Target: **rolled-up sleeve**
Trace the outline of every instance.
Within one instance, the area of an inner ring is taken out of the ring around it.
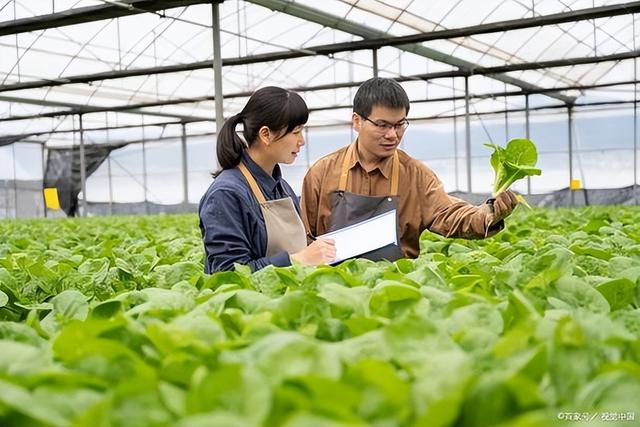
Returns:
[[[258,257],[260,241],[258,241],[260,225],[254,215],[250,214],[247,208],[247,202],[236,191],[225,189],[219,189],[212,192],[203,200],[200,212],[200,227],[202,232],[205,249],[205,272],[210,274],[214,272],[233,269],[235,263],[250,265],[251,271],[256,271],[269,265],[282,266],[287,266],[291,265],[289,254],[283,251],[272,256]]]
[[[494,235],[504,227],[504,221],[494,221],[495,217],[492,205],[488,203],[476,206],[455,197],[449,196],[445,191],[441,181],[432,173],[424,175],[423,188],[425,189],[423,209],[423,227],[435,233],[448,237],[458,237],[470,239],[479,239]]]

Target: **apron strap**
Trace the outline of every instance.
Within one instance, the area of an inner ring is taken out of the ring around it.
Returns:
[[[355,142],[348,147],[348,148],[344,158],[342,166],[342,170],[340,178],[338,190],[343,192],[346,191],[347,181],[348,176],[349,172],[349,164],[352,157],[353,149]]]
[[[244,163],[240,162],[238,167],[241,172],[244,176],[248,183],[253,193],[257,200],[261,205],[267,202],[262,192],[254,178],[247,168]]]
[[[391,196],[398,196],[399,178],[399,171],[400,167],[399,162],[399,156],[397,151],[398,150],[394,151],[392,167],[391,178]]]
[[[348,174],[349,174],[349,164],[352,157],[354,147],[355,143],[352,143],[348,148],[343,161],[341,174],[338,189],[340,191],[346,191]],[[399,178],[399,171],[400,167],[399,162],[399,156],[397,150],[395,150],[393,156],[391,178],[391,187],[390,196],[398,196]]]

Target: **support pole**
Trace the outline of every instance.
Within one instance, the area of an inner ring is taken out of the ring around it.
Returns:
[[[81,178],[82,202],[82,216],[85,217],[87,216],[87,205],[86,182],[86,164],[85,153],[84,140],[83,119],[82,114],[78,114],[79,119],[80,141],[80,170]]]
[[[568,144],[569,166],[569,185],[571,207],[575,205],[575,193],[571,188],[571,184],[573,181],[573,133],[572,129],[573,127],[573,106],[568,104]]]
[[[14,218],[18,219],[18,199],[17,176],[16,156],[15,147],[15,142],[11,144],[12,151],[12,155],[13,177],[13,188]]]
[[[147,193],[148,185],[147,167],[146,150],[146,138],[144,128],[144,121],[142,124],[142,157],[143,179],[144,201],[144,210],[146,215],[149,215],[149,210]]]
[[[633,64],[634,66],[634,115],[633,130],[634,134],[633,141],[633,191],[634,205],[638,206],[638,189],[637,191],[638,183],[637,177],[638,149],[638,139],[637,116],[638,89],[637,84],[637,58],[634,58]],[[632,14],[633,42],[634,51],[636,48],[636,43],[635,14]]]
[[[508,114],[509,108],[507,100],[507,94],[506,96],[507,90],[506,83],[504,84],[505,94],[504,101],[505,109],[504,113],[505,117],[504,116],[505,122],[505,135],[506,141],[509,141],[510,137],[509,132],[509,125]]]
[[[109,203],[109,214],[113,216],[113,191],[112,176],[111,153],[107,158],[107,165],[108,181]]]
[[[530,139],[530,119],[529,98],[529,94],[525,94],[525,125],[526,139]],[[531,193],[531,177],[527,175],[527,194],[530,195]]]
[[[6,178],[4,181],[5,195],[5,216],[4,218],[8,219],[9,217],[9,197],[10,199],[9,192],[9,182]]]
[[[457,114],[456,102],[455,95],[456,97],[455,88],[455,78],[452,78],[453,100],[454,115],[453,120],[454,147],[454,163],[455,183],[455,187],[456,191],[460,191],[459,182],[459,177],[458,154],[458,137]]]
[[[471,133],[470,128],[469,97],[469,87],[468,76],[465,76],[465,147],[467,182],[467,190],[470,194],[472,191],[471,166]]]
[[[378,77],[379,70],[378,67],[378,50],[376,49],[372,49],[372,55],[373,73],[373,77]]]
[[[182,156],[182,166],[183,202],[185,209],[188,205],[189,201],[188,178],[188,162],[187,155],[186,132],[186,124],[183,122],[181,126],[182,130],[181,146]]]
[[[43,210],[43,214],[44,218],[47,218],[47,211],[46,200],[44,196],[44,185],[46,174],[46,169],[45,148],[45,144],[41,144],[41,154],[42,176],[42,190]]]
[[[111,151],[107,157],[107,170],[108,186],[109,200],[108,204],[109,208],[109,214],[113,216],[113,191],[112,180],[111,157]],[[109,120],[108,112],[105,112],[105,116],[106,132],[107,142],[110,142],[109,125]]]
[[[213,63],[214,79],[215,111],[216,117],[215,121],[216,125],[216,135],[221,128],[224,122],[223,107],[222,69],[221,43],[220,40],[220,20],[219,3],[216,1],[212,1],[212,22],[213,44]],[[214,160],[214,169],[218,169],[217,158],[217,154],[213,156]]]
[[[638,189],[637,191],[638,183],[637,175],[638,165],[638,137],[637,114],[637,103],[638,99],[637,94],[637,84],[634,84],[634,119],[633,130],[634,134],[633,147],[633,191],[634,203],[637,207],[638,203]]]

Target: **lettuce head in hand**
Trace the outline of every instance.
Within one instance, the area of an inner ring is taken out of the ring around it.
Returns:
[[[492,143],[487,143],[483,145],[494,149],[490,161],[495,173],[495,178],[493,188],[493,196],[507,190],[514,182],[528,176],[541,175],[541,170],[535,167],[538,158],[536,146],[530,139],[511,139],[504,148]],[[519,195],[518,200],[529,207],[523,197]]]

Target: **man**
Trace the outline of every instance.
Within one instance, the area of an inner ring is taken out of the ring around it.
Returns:
[[[397,148],[409,123],[406,118],[410,107],[408,96],[400,84],[391,79],[374,78],[362,83],[355,96],[352,126],[358,133],[357,139],[349,146],[338,150],[318,160],[310,169],[304,179],[302,193],[302,216],[305,226],[311,235],[320,235],[367,219],[396,208],[399,244],[366,254],[367,258],[375,260],[384,259],[394,260],[403,257],[417,257],[419,253],[419,236],[424,229],[449,237],[482,238],[495,234],[504,227],[503,219],[510,214],[517,203],[515,194],[508,190],[479,206],[471,205],[446,193],[440,180],[430,168]]]

